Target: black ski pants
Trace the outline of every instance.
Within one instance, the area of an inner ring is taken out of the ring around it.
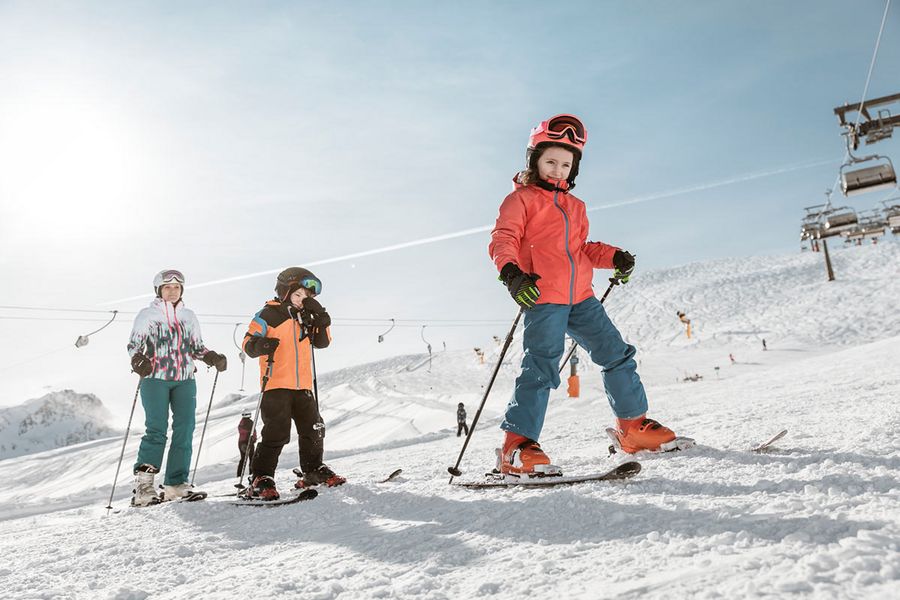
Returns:
[[[464,422],[459,422],[458,424],[457,437],[461,437],[460,436],[464,429],[466,436],[470,435],[469,434],[469,429],[466,423]]]
[[[273,476],[283,447],[290,442],[291,421],[295,425],[299,440],[300,469],[304,472],[314,470],[322,465],[325,428],[324,423],[318,410],[317,401],[310,390],[273,389],[264,392],[261,404],[261,416],[263,423],[261,439],[257,446],[251,465],[253,477],[264,475]]]

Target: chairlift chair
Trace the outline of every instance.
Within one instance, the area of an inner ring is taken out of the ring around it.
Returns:
[[[810,220],[807,217],[801,224],[801,231],[800,240],[802,241],[815,239],[819,239],[822,234],[822,226],[818,219]]]
[[[828,237],[840,235],[857,227],[858,217],[855,211],[849,207],[841,207],[824,212],[824,225],[821,237]]]
[[[878,209],[874,209],[866,212],[865,216],[860,221],[859,226],[865,239],[870,239],[877,238],[885,234],[887,223]]]
[[[851,155],[851,160],[841,166],[840,173],[842,194],[847,197],[869,192],[893,188],[897,185],[897,178],[891,159],[886,156],[873,155],[862,158],[856,158]],[[881,164],[856,169],[851,171],[846,169],[854,164],[882,160]]]
[[[888,228],[890,228],[892,233],[896,234],[900,233],[900,197],[893,198],[883,201],[884,207],[882,214]]]

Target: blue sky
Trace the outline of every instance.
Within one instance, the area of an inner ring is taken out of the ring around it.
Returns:
[[[819,203],[835,179],[844,146],[832,107],[860,99],[884,7],[881,1],[842,2],[534,2],[0,3],[0,256],[5,305],[93,308],[149,291],[153,272],[178,267],[195,283],[307,263],[492,224],[515,171],[522,165],[529,127],[554,113],[580,114],[590,135],[576,193],[592,208],[660,193],[662,198],[591,213],[591,237],[634,251],[640,270],[715,258],[797,251],[801,207]],[[471,347],[503,332],[515,311],[486,254],[486,232],[321,266],[314,269],[326,284],[322,300],[338,320],[335,345],[319,358],[322,370],[423,349],[419,324],[395,331],[384,345],[373,341],[382,328],[340,318],[420,319],[434,346]],[[94,322],[6,320],[0,359],[0,404],[16,403],[50,385],[97,392],[109,404],[132,384],[124,351],[128,325],[116,323],[80,351],[66,346]],[[251,316],[271,293],[272,275],[189,291],[186,300],[199,314],[239,315],[208,320],[203,333],[213,348],[228,349],[233,327],[222,324]],[[900,93],[900,10],[891,7],[868,97]],[[664,193],[754,173],[831,160],[826,164],[677,196]],[[492,319],[500,323],[486,327],[448,327],[435,319]],[[887,195],[875,193],[851,202],[859,209],[870,208]],[[899,157],[897,140],[879,143],[877,151]],[[240,369],[231,369],[220,387],[236,389]],[[133,311],[147,302],[141,299],[113,307]],[[74,317],[40,312],[30,316]]]

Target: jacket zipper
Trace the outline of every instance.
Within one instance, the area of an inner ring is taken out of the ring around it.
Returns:
[[[295,374],[297,389],[301,389],[300,385],[299,374],[299,353],[298,340],[296,328],[296,319],[292,317],[292,337],[294,342],[295,356]]]
[[[558,204],[558,191],[554,191],[553,200],[554,204],[561,212],[564,220],[565,246],[566,254],[570,264],[570,271],[569,302],[570,306],[573,302],[575,277],[575,267],[574,260],[570,252],[568,243],[569,239],[569,222],[567,214],[563,208]]]

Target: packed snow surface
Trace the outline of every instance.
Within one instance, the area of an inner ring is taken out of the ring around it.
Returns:
[[[229,396],[212,408],[196,482],[214,496],[204,502],[129,509],[130,473],[141,431],[132,432],[111,513],[104,509],[123,440],[115,437],[1,461],[0,596],[15,598],[215,598],[238,595],[308,598],[741,598],[745,597],[900,598],[900,307],[900,246],[891,243],[834,252],[839,281],[826,283],[821,255],[761,257],[711,262],[651,273],[612,293],[606,305],[625,335],[638,346],[653,417],[699,442],[691,451],[637,457],[644,469],[633,481],[538,489],[469,490],[448,485],[447,467],[454,463],[463,439],[455,437],[455,404],[464,402],[473,418],[498,348],[481,365],[472,352],[439,352],[432,356],[403,356],[322,376],[322,404],[328,427],[326,461],[350,480],[344,487],[323,490],[314,501],[275,508],[235,507],[218,495],[233,490],[239,413],[255,408],[256,396]],[[581,399],[565,398],[565,384],[553,394],[541,443],[556,463],[573,475],[608,469],[625,457],[608,455],[604,428],[613,423],[598,370],[582,355]],[[466,480],[491,469],[500,434],[496,427],[513,385],[521,350],[515,343],[461,465]],[[297,458],[294,441],[283,452],[277,479],[283,494],[291,490]],[[749,451],[784,428],[789,432],[766,454]],[[673,313],[683,309],[697,326],[690,340]],[[397,467],[404,471],[396,481],[376,483]],[[683,382],[683,374],[702,374],[700,381]]]

